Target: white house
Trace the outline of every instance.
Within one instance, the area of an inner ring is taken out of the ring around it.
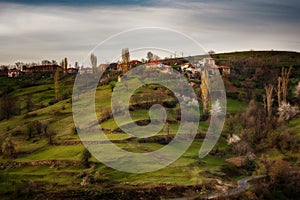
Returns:
[[[17,69],[13,68],[15,69],[9,69],[8,72],[8,77],[20,77],[22,72],[20,72],[22,71]]]

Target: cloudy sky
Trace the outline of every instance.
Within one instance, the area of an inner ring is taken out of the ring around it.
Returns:
[[[72,64],[76,61],[82,61],[96,45],[110,37],[123,31],[146,27],[159,27],[173,30],[191,37],[199,43],[205,51],[226,52],[248,50],[279,50],[300,51],[300,1],[296,0],[202,0],[165,0],[159,1],[146,0],[142,1],[130,0],[121,1],[113,0],[98,1],[94,0],[72,0],[40,1],[14,0],[10,1],[0,1],[0,64],[11,64],[18,61],[35,62],[46,59],[59,61],[66,56]],[[198,53],[196,49],[189,52],[190,48],[181,42],[177,42],[181,45],[175,49],[169,48],[170,53],[177,51],[177,55]],[[121,53],[121,49],[112,49],[107,45],[107,52],[116,55]],[[100,62],[108,62],[108,57],[97,55]],[[132,35],[126,39],[133,42],[141,39]],[[147,37],[157,38],[157,33],[152,33]],[[142,55],[137,54],[131,58],[141,59]],[[129,47],[125,42],[124,47]],[[203,53],[199,49],[199,54]]]

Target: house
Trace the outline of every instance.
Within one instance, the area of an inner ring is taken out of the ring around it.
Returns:
[[[111,71],[112,70],[118,70],[118,63],[110,63],[107,68],[107,69]]]
[[[131,67],[134,67],[140,64],[142,64],[142,62],[138,60],[131,60],[130,63]]]
[[[161,71],[162,73],[166,73],[170,74],[173,73],[173,68],[171,66],[167,65],[160,64],[162,65],[158,67],[161,67]]]
[[[199,62],[199,63],[201,67],[206,67],[215,66],[215,60],[214,59],[210,57],[208,57],[201,59]]]
[[[153,60],[149,62],[148,63],[148,64],[155,65],[159,64],[161,62],[158,60]]]
[[[105,69],[110,65],[108,64],[100,64],[99,67],[100,71],[105,71]]]
[[[90,67],[83,67],[79,69],[79,74],[93,74],[93,69]]]
[[[185,72],[188,71],[192,72],[192,74],[194,70],[194,66],[190,63],[188,62],[189,63],[185,63],[180,66],[181,71]]]
[[[215,64],[215,60],[214,59],[210,57],[208,57],[201,59],[199,62],[200,68],[201,70],[205,68],[207,68],[209,72],[209,74],[210,76],[216,72],[213,70],[218,69],[221,75],[222,74],[230,74],[230,67],[228,66],[219,66]]]
[[[117,69],[117,70],[126,72],[131,69],[141,64],[142,64],[142,62],[138,60],[132,60],[130,61],[128,62],[130,63],[122,63],[118,64]]]
[[[44,65],[39,65],[27,66],[23,66],[22,72],[27,73],[56,73],[54,72],[58,69],[59,71],[63,71],[62,67],[56,64],[46,64]]]
[[[72,68],[67,68],[67,74],[77,74],[78,70],[79,69],[75,68],[70,67]]]
[[[230,74],[230,67],[228,66],[219,66],[220,70],[221,68],[223,73],[222,74],[226,73],[224,74]]]
[[[15,77],[20,77],[22,74],[21,70],[19,70],[15,68],[13,69],[9,69],[8,72],[7,76],[12,78]]]
[[[228,66],[222,66],[214,65],[216,66],[212,66],[211,69],[218,69],[220,73],[220,74],[224,75],[225,74],[230,74],[230,67]]]

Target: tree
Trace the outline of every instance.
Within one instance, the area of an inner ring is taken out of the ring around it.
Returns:
[[[90,56],[90,60],[93,71],[94,74],[96,72],[97,64],[97,56],[96,56],[92,53]]]
[[[62,61],[62,65],[61,63],[63,70],[65,76],[67,74],[67,70],[68,64],[67,58],[64,58]]]
[[[153,57],[154,60],[159,60],[160,58],[158,55],[154,54]]]
[[[43,125],[39,120],[35,120],[37,121],[34,121],[34,125],[36,132],[39,136],[40,138],[41,136],[41,134],[43,130]]]
[[[111,81],[109,84],[109,85],[111,89],[112,92],[117,83],[115,82],[117,81]]]
[[[289,171],[289,167],[287,162],[282,160],[283,159],[277,159],[279,160],[275,160],[275,162],[270,166],[269,177],[270,175],[270,180],[271,184],[280,184],[284,182],[285,182],[286,178],[288,175]]]
[[[207,53],[210,55],[216,54],[215,53],[215,51],[211,50]]]
[[[26,98],[26,108],[28,112],[31,112],[33,108],[32,95],[30,94],[28,94]]]
[[[12,137],[9,137],[6,142],[3,146],[2,151],[4,159],[5,158],[15,158],[16,154],[15,144],[13,142],[11,138]]]
[[[55,100],[58,101],[59,99],[59,86],[60,88],[59,81],[59,68],[56,68],[56,71],[54,75],[54,84],[55,96]]]
[[[282,68],[281,73],[281,77],[278,77],[277,89],[278,105],[281,105],[282,102],[287,102],[288,84],[290,74],[291,74],[292,67],[288,68],[290,69]]]
[[[72,131],[74,135],[77,135],[78,134],[78,130],[80,130],[78,126],[77,128],[74,124],[73,130],[74,131]]]
[[[13,115],[17,115],[19,113],[19,109],[17,105],[17,99],[16,97],[8,96],[3,96],[1,100],[0,110],[1,118],[4,119],[10,119]]]
[[[128,48],[123,48],[122,50],[122,54],[121,67],[123,72],[125,73],[129,70],[130,66],[130,54]]]
[[[202,71],[201,76],[201,85],[200,83],[201,96],[203,107],[203,120],[206,120],[208,118],[209,110],[209,97],[208,80],[208,72],[206,69]]]
[[[266,119],[265,109],[263,108],[253,100],[251,100],[246,111],[243,113],[240,119],[242,127],[241,139],[249,143],[253,149],[258,149],[260,148],[259,143],[262,139],[266,138],[267,135],[269,130],[269,127],[267,126]]]
[[[153,57],[154,55],[150,50],[147,54],[148,63],[149,62],[153,60],[155,59]]]
[[[251,175],[254,170],[255,172],[256,166],[256,165],[253,154],[249,153],[250,154],[246,155],[246,157],[244,161],[243,166],[247,171],[247,172]]]
[[[265,86],[265,92],[266,94],[264,100],[264,105],[266,110],[267,116],[268,121],[270,121],[272,116],[272,108],[273,100],[272,96],[274,87],[272,85],[269,85]]]
[[[85,148],[83,152],[82,153],[81,158],[81,162],[87,169],[89,166],[89,160],[91,157],[91,155],[88,149]]]
[[[74,67],[77,69],[79,69],[79,66],[77,61],[76,60]]]
[[[31,139],[33,137],[34,133],[34,126],[33,122],[31,122],[27,125],[27,129],[28,139]]]
[[[56,132],[52,130],[50,130],[47,132],[48,140],[48,144],[50,145],[54,145],[54,138],[56,134]]]
[[[206,185],[203,185],[200,192],[200,195],[208,195],[207,190],[205,186]]]
[[[48,123],[44,123],[46,124],[43,124],[43,128],[44,134],[47,138],[48,136]]]
[[[299,109],[298,106],[293,106],[289,104],[291,103],[285,103],[287,102],[283,101],[278,108],[279,121],[280,120],[287,121],[295,117],[299,113]]]
[[[228,133],[231,138],[234,134],[235,134],[240,131],[238,127],[239,126],[240,118],[239,114],[235,114],[237,115],[231,115],[231,116],[226,118],[226,121],[224,129],[225,133]]]

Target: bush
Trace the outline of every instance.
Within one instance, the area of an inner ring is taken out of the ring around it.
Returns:
[[[227,176],[232,177],[236,177],[240,175],[241,174],[237,167],[233,165],[225,165],[221,167],[221,171],[224,172]]]
[[[233,99],[238,99],[239,93],[240,92],[232,92],[228,91],[227,93],[227,97]]]
[[[91,155],[89,151],[85,148],[83,152],[82,151],[81,160],[82,165],[86,167],[87,169],[89,166],[89,160],[91,157]]]
[[[4,144],[2,148],[2,153],[4,158],[15,158],[16,156],[16,152],[15,145],[10,137],[8,139]]]
[[[163,102],[163,106],[169,108],[173,108],[177,105],[177,101],[175,100],[173,101],[167,101]]]
[[[63,100],[67,99],[71,97],[71,93],[70,92],[66,92],[64,93],[63,93],[61,97],[62,99]]]
[[[3,119],[10,119],[11,117],[20,113],[20,108],[16,105],[18,105],[18,102],[16,97],[8,96],[4,96],[6,97],[2,97],[0,107],[0,114],[1,114],[0,118]]]
[[[51,105],[53,105],[59,101],[54,100],[50,100],[48,104]]]

